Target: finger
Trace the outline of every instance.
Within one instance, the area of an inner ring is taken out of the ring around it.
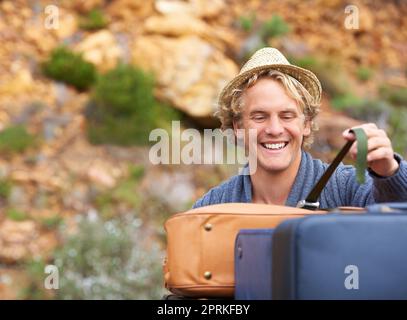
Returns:
[[[368,152],[369,152],[382,147],[389,148],[391,149],[391,142],[389,138],[387,137],[376,136],[369,139],[368,140]],[[352,158],[356,158],[357,154],[357,142],[356,140],[352,147],[351,147],[349,152]]]
[[[354,126],[350,129],[362,128],[363,129],[370,130],[374,130],[378,129],[377,125],[373,123],[364,123],[366,124],[356,125],[358,126]]]
[[[377,130],[378,128],[376,124],[374,123],[365,123],[367,124],[363,124],[359,126],[358,127],[369,130]]]
[[[350,133],[350,130],[359,128],[363,129],[366,134],[368,138],[376,136],[387,136],[386,132],[382,129],[378,129],[376,125],[373,123],[370,123],[366,124],[355,126],[349,129],[346,129],[342,134],[346,139],[351,141],[355,139],[354,133]]]
[[[368,140],[368,150],[369,152],[378,148],[383,147],[391,148],[391,142],[389,138],[388,137],[376,136],[369,139]]]
[[[393,150],[390,148],[385,147],[381,147],[379,148],[374,150],[368,153],[367,157],[367,161],[370,162],[391,158],[393,157]]]
[[[342,133],[342,135],[346,140],[350,141],[352,141],[356,140],[356,137],[354,133],[350,131],[359,128],[361,128],[366,132],[367,129],[361,126],[354,126],[356,127],[349,128],[345,130]]]
[[[355,137],[353,133],[350,133],[350,130],[352,129],[347,129],[342,132],[342,136],[348,140],[355,140]]]

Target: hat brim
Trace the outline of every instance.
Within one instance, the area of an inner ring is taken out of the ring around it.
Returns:
[[[238,88],[240,86],[251,77],[254,73],[266,70],[276,70],[291,76],[300,82],[315,100],[315,102],[320,103],[321,99],[321,94],[322,90],[320,82],[314,73],[306,69],[296,66],[292,65],[280,64],[274,64],[272,65],[264,65],[250,69],[243,73],[238,75],[227,84],[222,91],[219,97],[219,104],[226,104],[230,103],[231,95],[234,89]]]

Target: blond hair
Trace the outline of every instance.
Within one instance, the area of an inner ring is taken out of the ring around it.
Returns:
[[[233,90],[227,103],[220,104],[214,115],[219,118],[222,130],[233,129],[233,121],[240,123],[243,110],[244,107],[243,94],[245,90],[251,87],[261,78],[271,78],[280,82],[285,89],[288,95],[298,103],[305,117],[305,121],[309,121],[311,130],[310,136],[304,137],[303,144],[304,148],[309,148],[313,141],[314,134],[318,129],[315,119],[320,109],[320,103],[314,99],[301,83],[291,76],[276,70],[264,70],[256,73],[241,85],[237,88]]]

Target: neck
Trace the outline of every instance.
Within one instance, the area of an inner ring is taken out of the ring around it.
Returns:
[[[251,175],[252,189],[252,203],[261,203],[279,205],[285,205],[286,202],[298,172],[300,166],[302,154],[300,150],[299,154],[285,171],[274,172],[258,166],[256,172]]]

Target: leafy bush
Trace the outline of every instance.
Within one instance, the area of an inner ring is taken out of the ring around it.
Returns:
[[[11,186],[11,181],[7,179],[0,179],[0,198],[2,198],[5,200],[7,200],[10,195],[12,184]]]
[[[43,64],[42,67],[44,74],[51,78],[71,85],[75,87],[79,90],[86,90],[95,82],[97,74],[95,66],[83,59],[81,54],[77,54],[65,47],[61,46],[53,50],[50,59]]]
[[[324,92],[328,93],[332,97],[341,96],[345,95],[348,91],[348,80],[340,65],[334,58],[318,57],[310,56],[298,57],[290,57],[289,60],[292,64],[308,69],[316,74],[321,83]]]
[[[79,25],[80,28],[86,30],[96,30],[104,28],[107,26],[108,22],[102,10],[98,9],[92,9],[87,15],[80,18]]]
[[[55,216],[44,218],[43,217],[40,221],[43,227],[50,230],[56,229],[63,223],[63,219],[61,216],[55,215]]]
[[[390,115],[394,111],[391,105],[385,101],[381,100],[377,100],[357,98],[358,104],[349,105],[343,110],[352,117],[362,120],[366,122],[371,122],[375,123],[379,126],[383,127],[387,127]]]
[[[357,78],[361,81],[363,81],[364,82],[370,80],[373,75],[373,70],[367,67],[361,66],[356,71]]]
[[[59,283],[59,289],[56,293],[58,298],[63,299],[159,299],[163,293],[162,265],[163,253],[155,244],[146,244],[141,233],[140,220],[132,218],[118,218],[107,221],[100,220],[96,217],[79,219],[77,233],[65,240],[64,246],[55,253],[55,264],[59,269],[60,278]]]
[[[250,14],[252,15],[247,16],[243,16],[239,17],[238,24],[240,28],[247,32],[251,31],[253,28],[254,23],[256,19],[256,17],[254,13]]]
[[[379,127],[385,129],[391,139],[394,150],[404,155],[407,150],[407,128],[404,123],[407,123],[407,109],[393,106],[386,101],[382,100],[377,100],[357,97],[353,95],[349,94],[340,99],[332,101],[332,104],[352,117],[363,121],[376,123]]]
[[[270,38],[274,38],[282,36],[290,32],[292,30],[291,29],[290,25],[285,22],[285,21],[281,16],[274,14],[271,18],[271,19],[263,23],[260,30],[260,33],[263,39],[266,40]]]
[[[237,58],[240,64],[244,63],[258,50],[264,47],[268,46],[271,40],[277,38],[286,34],[290,32],[291,28],[289,24],[287,24],[281,16],[275,14],[268,20],[262,23],[256,22],[256,17],[254,13],[250,15],[246,16],[241,16],[238,21],[239,27],[248,32],[255,28],[256,31],[250,34],[250,36],[245,41]]]
[[[37,257],[23,263],[22,267],[23,267],[29,277],[29,282],[23,287],[21,289],[18,296],[18,299],[25,300],[39,300],[52,299],[54,294],[52,290],[45,289],[44,284],[44,280],[47,275],[44,271],[47,264],[43,258]]]
[[[388,133],[392,141],[392,144],[395,151],[407,157],[407,125],[406,127],[407,119],[407,108],[401,108],[393,107],[392,113],[390,113]]]
[[[334,108],[338,110],[349,110],[352,108],[356,108],[362,106],[364,103],[364,99],[361,98],[350,93],[345,94],[337,96],[332,99],[331,103]]]
[[[389,86],[381,86],[379,90],[380,94],[381,97],[394,105],[407,107],[407,89],[405,88],[400,88]]]
[[[29,133],[27,131],[25,127],[20,125],[15,125],[17,126],[12,126],[7,128],[0,132],[0,153],[8,155],[23,152],[29,148],[35,146],[37,141],[35,137]]]
[[[104,218],[110,218],[120,213],[136,212],[140,207],[142,201],[138,191],[139,182],[144,174],[144,167],[140,165],[130,165],[128,177],[121,180],[115,187],[97,194],[94,199],[94,204],[97,210],[101,213]]]
[[[108,143],[127,146],[135,144],[144,145],[149,144],[149,135],[152,130],[158,127],[165,126],[170,120],[179,118],[177,111],[156,101],[153,95],[153,79],[151,75],[145,73],[141,70],[128,65],[120,64],[113,70],[104,75],[100,76],[95,87],[94,93],[92,98],[86,109],[86,116],[88,120],[88,137],[91,143],[96,144]]]
[[[139,181],[144,175],[145,171],[145,167],[142,165],[130,165],[129,168],[129,174],[131,179],[136,179],[134,180]]]
[[[22,221],[27,219],[28,218],[28,214],[26,212],[12,208],[7,210],[6,211],[6,216],[10,219],[16,221]]]
[[[320,64],[319,59],[311,55],[305,55],[307,56],[299,57],[291,56],[288,58],[291,63],[303,68],[310,69],[315,68]]]

